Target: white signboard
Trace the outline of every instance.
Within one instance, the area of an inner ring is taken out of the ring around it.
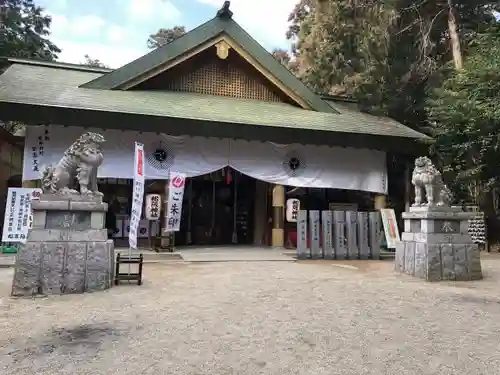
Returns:
[[[184,192],[186,179],[186,174],[171,172],[170,174],[167,206],[166,215],[166,231],[174,232],[180,230],[180,225]]]
[[[146,197],[146,209],[145,216],[147,220],[158,220],[160,219],[161,209],[161,196],[158,194],[148,194]]]
[[[300,200],[298,199],[292,198],[287,200],[286,205],[286,218],[287,222],[297,222],[298,213],[300,209]]]
[[[144,174],[144,148],[143,144],[137,142],[135,143],[134,164],[134,172],[133,191],[129,233],[129,247],[132,249],[137,249],[137,241],[139,224],[142,214],[142,210],[144,194],[145,177]]]
[[[25,188],[8,188],[2,237],[2,242],[19,242],[23,243],[26,242],[28,231],[33,225],[33,217],[31,207],[31,202],[32,196],[37,196],[41,189]]]
[[[400,236],[395,213],[394,209],[381,209],[381,216],[383,224],[385,236],[386,238],[387,248],[396,248],[396,244],[400,241]]]

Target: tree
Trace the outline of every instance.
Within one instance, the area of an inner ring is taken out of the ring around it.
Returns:
[[[147,40],[147,44],[148,48],[153,49],[157,48],[169,43],[178,38],[186,33],[186,30],[184,26],[174,26],[173,28],[167,29],[160,28],[155,34],[151,34]]]
[[[300,78],[316,92],[354,97],[362,103],[369,102],[371,106],[380,105],[382,96],[381,92],[383,79],[386,74],[387,58],[389,47],[388,29],[395,17],[395,12],[392,6],[387,5],[383,2],[374,5],[372,1],[366,0],[321,0],[313,1],[301,0],[289,17],[291,24],[287,36],[295,40],[293,51],[301,66]]]
[[[55,60],[61,51],[56,45],[51,42],[48,38],[50,34],[51,17],[43,14],[43,9],[35,4],[33,0],[6,0],[5,4],[2,8],[3,20],[3,40],[0,44],[0,56],[24,58],[32,58],[46,60]]]
[[[453,50],[465,56],[468,45],[476,33],[494,20],[491,10],[497,5],[497,1],[483,0],[446,0],[434,1],[392,0],[374,2],[370,0],[300,0],[289,17],[291,24],[287,36],[294,42],[292,51],[299,66],[299,77],[314,90],[325,93],[348,96],[357,99],[362,109],[387,114],[413,127],[422,127],[426,122],[426,113],[424,107],[426,87],[435,72],[453,58]],[[462,42],[462,50],[457,49],[458,44],[449,42],[458,39]],[[453,23],[457,31],[454,36]]]
[[[23,58],[31,58],[51,61],[56,59],[61,50],[48,39],[50,26],[52,21],[50,16],[43,15],[43,9],[35,4],[33,0],[5,0],[0,7],[0,56]],[[20,129],[25,126],[17,121],[0,121],[0,127],[14,134]]]
[[[426,106],[436,141],[433,150],[451,178],[455,193],[462,199],[480,203],[484,194],[500,186],[500,115],[500,27],[495,27],[488,32],[478,35],[460,71],[451,65],[443,72],[444,78],[440,86],[430,91]]]
[[[80,64],[85,65],[92,67],[96,67],[107,68],[107,66],[98,59],[94,59],[92,58],[87,54],[84,55],[85,61]]]

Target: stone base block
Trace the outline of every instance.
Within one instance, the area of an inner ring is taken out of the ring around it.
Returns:
[[[17,255],[12,290],[12,296],[32,296],[38,294],[64,294],[90,292],[107,289],[112,286],[114,275],[114,246],[112,240],[97,242],[88,241],[82,242],[59,241],[53,242],[29,241],[20,248]]]
[[[407,241],[401,241],[397,244],[395,258],[395,271],[430,281],[437,281],[450,280],[463,281],[478,280],[482,279],[482,272],[480,258],[480,253],[476,244],[468,243],[464,244],[454,243],[447,243],[435,244]]]

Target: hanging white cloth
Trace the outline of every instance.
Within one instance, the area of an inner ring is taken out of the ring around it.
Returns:
[[[284,145],[268,142],[264,143],[240,140],[231,140],[231,148],[230,166],[243,173],[255,178],[272,183],[300,187],[331,188],[380,192],[385,192],[385,153],[373,150],[335,147],[304,145],[298,144]]]
[[[95,131],[101,133],[107,141],[103,144],[104,161],[98,172],[100,178],[133,178],[134,145],[136,141],[144,144],[146,156],[145,171],[146,179],[168,179],[170,171],[185,173],[187,177],[195,177],[221,169],[229,165],[236,170],[257,179],[271,183],[301,187],[330,188],[366,191],[385,194],[387,190],[387,182],[385,153],[381,151],[362,149],[295,144],[285,145],[266,142],[183,136],[172,136],[164,134],[58,126],[47,126],[27,127],[25,147],[23,179],[27,180],[40,178],[40,172],[45,166],[54,165],[58,162],[67,148],[85,131]],[[44,140],[43,155],[32,152],[35,148],[39,151],[39,139],[41,135]],[[33,168],[33,164],[38,164],[40,168]]]

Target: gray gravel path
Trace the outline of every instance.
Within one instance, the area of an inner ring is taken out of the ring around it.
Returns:
[[[334,262],[309,262],[299,263],[277,262],[262,263],[148,264],[145,268],[146,283],[142,286],[120,286],[109,291],[93,294],[31,299],[8,298],[12,269],[0,269],[0,375],[35,374],[108,374],[180,374],[249,374],[309,374],[314,375],[356,374],[500,374],[500,258],[488,257],[483,261],[487,280],[465,284],[429,284],[392,274],[390,262],[346,262],[347,267],[334,266]]]

